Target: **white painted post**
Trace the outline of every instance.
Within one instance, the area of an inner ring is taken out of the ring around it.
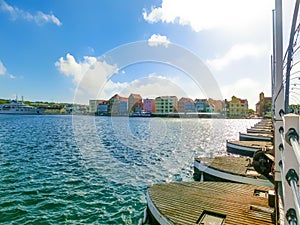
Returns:
[[[292,187],[295,182],[290,182],[293,176],[299,176],[300,169],[298,161],[295,152],[299,149],[294,149],[290,142],[290,134],[293,128],[299,135],[300,125],[300,116],[293,114],[288,114],[284,116],[284,127],[285,139],[283,156],[284,158],[284,164],[283,173],[285,177],[282,177],[282,182],[284,194],[284,206],[285,220],[285,224],[289,224],[294,223],[300,221],[299,194],[299,190],[296,184],[295,186],[297,191],[293,193]],[[298,217],[295,222],[295,220],[294,216]],[[299,146],[299,139],[298,144]]]

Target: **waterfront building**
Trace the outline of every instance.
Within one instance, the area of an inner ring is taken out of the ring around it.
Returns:
[[[128,111],[129,113],[136,112],[141,112],[142,110],[143,105],[142,98],[140,94],[130,94],[130,96],[128,98]]]
[[[243,118],[247,117],[248,113],[248,103],[247,99],[241,99],[234,96],[232,96],[232,99],[228,103],[229,110],[228,111],[229,115],[227,115],[231,118]]]
[[[108,112],[108,107],[109,101],[103,100],[98,104],[97,110],[97,114],[100,115],[106,115]]]
[[[175,96],[160,96],[156,98],[155,99],[155,103],[156,113],[171,113],[178,112],[178,98]]]
[[[128,98],[121,98],[119,104],[118,115],[124,115],[122,116],[128,115]]]
[[[73,114],[85,114],[89,112],[89,107],[88,107],[85,105],[68,105],[64,107],[65,108],[60,109],[60,113],[61,112],[65,111],[66,113]],[[56,113],[54,112],[58,110],[52,111],[54,110],[47,109],[47,112],[51,112]]]
[[[209,113],[214,112],[215,112],[215,108],[213,104],[209,104],[207,108],[206,107],[206,112],[211,112]]]
[[[265,115],[266,114],[271,112],[272,101],[272,97],[265,97],[263,92],[262,91],[259,95],[259,101],[260,102],[256,103],[256,114],[261,117]]]
[[[208,103],[207,99],[195,99],[194,104],[196,113],[197,112],[206,112],[206,109],[208,105]]]
[[[208,104],[211,105],[213,105],[214,111],[215,112],[223,112],[224,110],[225,105],[224,101],[220,100],[215,100],[211,98],[208,99]]]
[[[97,111],[98,106],[101,101],[105,101],[103,100],[99,100],[93,99],[95,100],[89,100],[89,112],[92,113],[96,113]]]
[[[117,94],[116,94],[108,100],[108,113],[112,115],[126,115],[128,112],[128,98],[122,97]]]
[[[185,112],[183,113],[191,112],[195,112],[195,108],[194,101],[192,99],[183,97],[178,101],[178,112]]]
[[[154,113],[156,111],[155,108],[155,100],[153,99],[149,99],[147,98],[143,100],[143,111],[145,112]]]

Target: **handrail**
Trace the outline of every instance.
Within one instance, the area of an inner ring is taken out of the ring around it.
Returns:
[[[282,192],[282,196],[284,204],[285,218],[289,225],[295,225],[299,224],[300,220],[300,197],[298,185],[299,180],[300,166],[300,152],[299,137],[298,133],[300,129],[300,115],[290,114],[283,115],[283,111],[279,114],[283,116],[283,125],[279,129],[280,139],[282,143],[278,147],[280,154],[279,166],[281,175]]]
[[[290,169],[286,175],[286,179],[291,187],[293,195],[294,203],[296,209],[294,209],[295,211],[295,215],[292,216],[296,218],[294,218],[293,221],[295,220],[297,223],[297,218],[300,218],[299,216],[300,214],[300,200],[299,191],[297,185],[299,178],[295,170],[294,169]]]
[[[285,128],[281,127],[280,126],[279,131],[281,139],[281,142],[284,143],[285,141],[284,133],[284,129]],[[284,149],[283,145],[282,148]]]
[[[297,158],[297,161],[300,162],[300,148],[298,140],[299,142],[299,136],[297,132],[294,128],[290,128],[287,134],[287,139],[288,139],[287,141],[293,148],[295,154]]]

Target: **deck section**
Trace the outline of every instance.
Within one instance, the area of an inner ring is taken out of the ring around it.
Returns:
[[[269,134],[273,134],[273,130],[270,128],[261,128],[256,127],[252,128],[248,128],[247,130],[247,133],[262,133]]]
[[[272,214],[275,209],[268,205],[267,193],[269,188],[252,185],[232,183],[214,182],[183,182],[179,183],[156,184],[148,188],[147,198],[150,214],[155,217],[156,222],[151,221],[151,223],[168,224],[183,224],[181,225],[210,224],[208,223],[201,223],[201,215],[206,213],[209,215],[217,215],[224,219],[226,225],[247,225],[251,224],[256,225],[274,224],[272,221]]]
[[[228,141],[228,143],[230,143],[241,146],[253,148],[258,149],[262,149],[269,150],[273,149],[273,144],[272,142],[264,141]]]
[[[273,134],[256,133],[244,133],[240,132],[239,135],[239,140],[242,141],[273,141]]]
[[[230,153],[243,155],[252,157],[254,153],[258,150],[268,151],[272,151],[273,149],[273,144],[272,142],[264,141],[227,141],[226,144],[227,152]]]
[[[260,174],[253,168],[252,163],[252,159],[244,157],[240,157],[222,156],[223,157],[207,158],[195,158],[194,165],[194,180],[199,181],[213,181],[232,182],[248,184],[258,185],[266,187],[272,187],[275,185],[264,176]]]
[[[239,157],[221,156],[223,157],[207,158],[195,158],[195,161],[204,163],[207,166],[214,169],[224,172],[243,176],[247,176],[247,170],[249,171],[253,171],[252,175],[253,174],[255,174],[255,171],[251,164],[251,159],[249,158],[243,157]],[[256,176],[261,176],[260,174],[256,173]]]
[[[237,145],[239,150],[252,153],[250,157],[236,157],[232,155],[209,158],[207,157],[195,158],[194,163],[194,176],[195,182],[187,182],[160,184],[156,184],[148,188],[147,195],[147,207],[151,225],[152,224],[168,225],[172,224],[181,225],[198,224],[207,225],[211,224],[218,225],[245,225],[251,224],[256,225],[275,224],[274,203],[275,199],[274,195],[268,199],[268,191],[274,190],[274,184],[264,176],[258,173],[254,168],[252,164],[253,160],[252,156],[258,150],[269,151],[273,149],[272,140],[273,139],[272,124],[269,120],[264,120],[246,131],[251,131],[246,133],[240,133],[240,141],[227,141],[227,144],[231,144],[234,150]]]
[[[250,128],[255,128],[268,129],[272,129],[273,127],[272,123],[260,123],[256,124]]]

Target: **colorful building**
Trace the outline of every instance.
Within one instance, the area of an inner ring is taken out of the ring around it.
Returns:
[[[117,94],[116,94],[108,100],[109,102],[108,109],[108,113],[112,115],[127,115],[128,113],[128,98],[122,97]]]
[[[156,113],[171,113],[178,112],[178,98],[175,96],[162,96],[155,98],[155,103]]]
[[[100,115],[106,115],[108,113],[108,109],[109,101],[103,100],[101,100],[98,105],[97,110],[97,114]]]
[[[178,101],[178,112],[185,112],[183,113],[190,112],[195,112],[195,108],[194,101],[192,99],[183,97]]]
[[[228,108],[229,106],[228,115],[231,118],[244,118],[248,116],[248,103],[247,99],[241,99],[234,96],[233,95],[231,101],[228,102]]]
[[[136,112],[141,112],[143,105],[142,99],[141,95],[137,94],[130,94],[130,96],[128,98],[128,111],[129,113]]]
[[[220,100],[215,100],[211,98],[209,98],[208,101],[208,105],[209,105],[214,108],[214,112],[223,112],[225,107],[225,105],[224,101]]]
[[[259,101],[260,102],[256,103],[256,114],[261,117],[270,112],[271,112],[272,98],[273,97],[265,97],[263,92],[262,91],[259,95]]]
[[[89,112],[92,113],[96,113],[97,111],[98,105],[101,101],[105,101],[103,100],[89,100]]]
[[[195,99],[194,104],[196,113],[197,112],[206,112],[206,109],[208,105],[208,103],[207,99]]]
[[[149,99],[147,98],[143,100],[143,111],[146,112],[154,113],[156,111],[155,108],[155,100],[153,99]]]

